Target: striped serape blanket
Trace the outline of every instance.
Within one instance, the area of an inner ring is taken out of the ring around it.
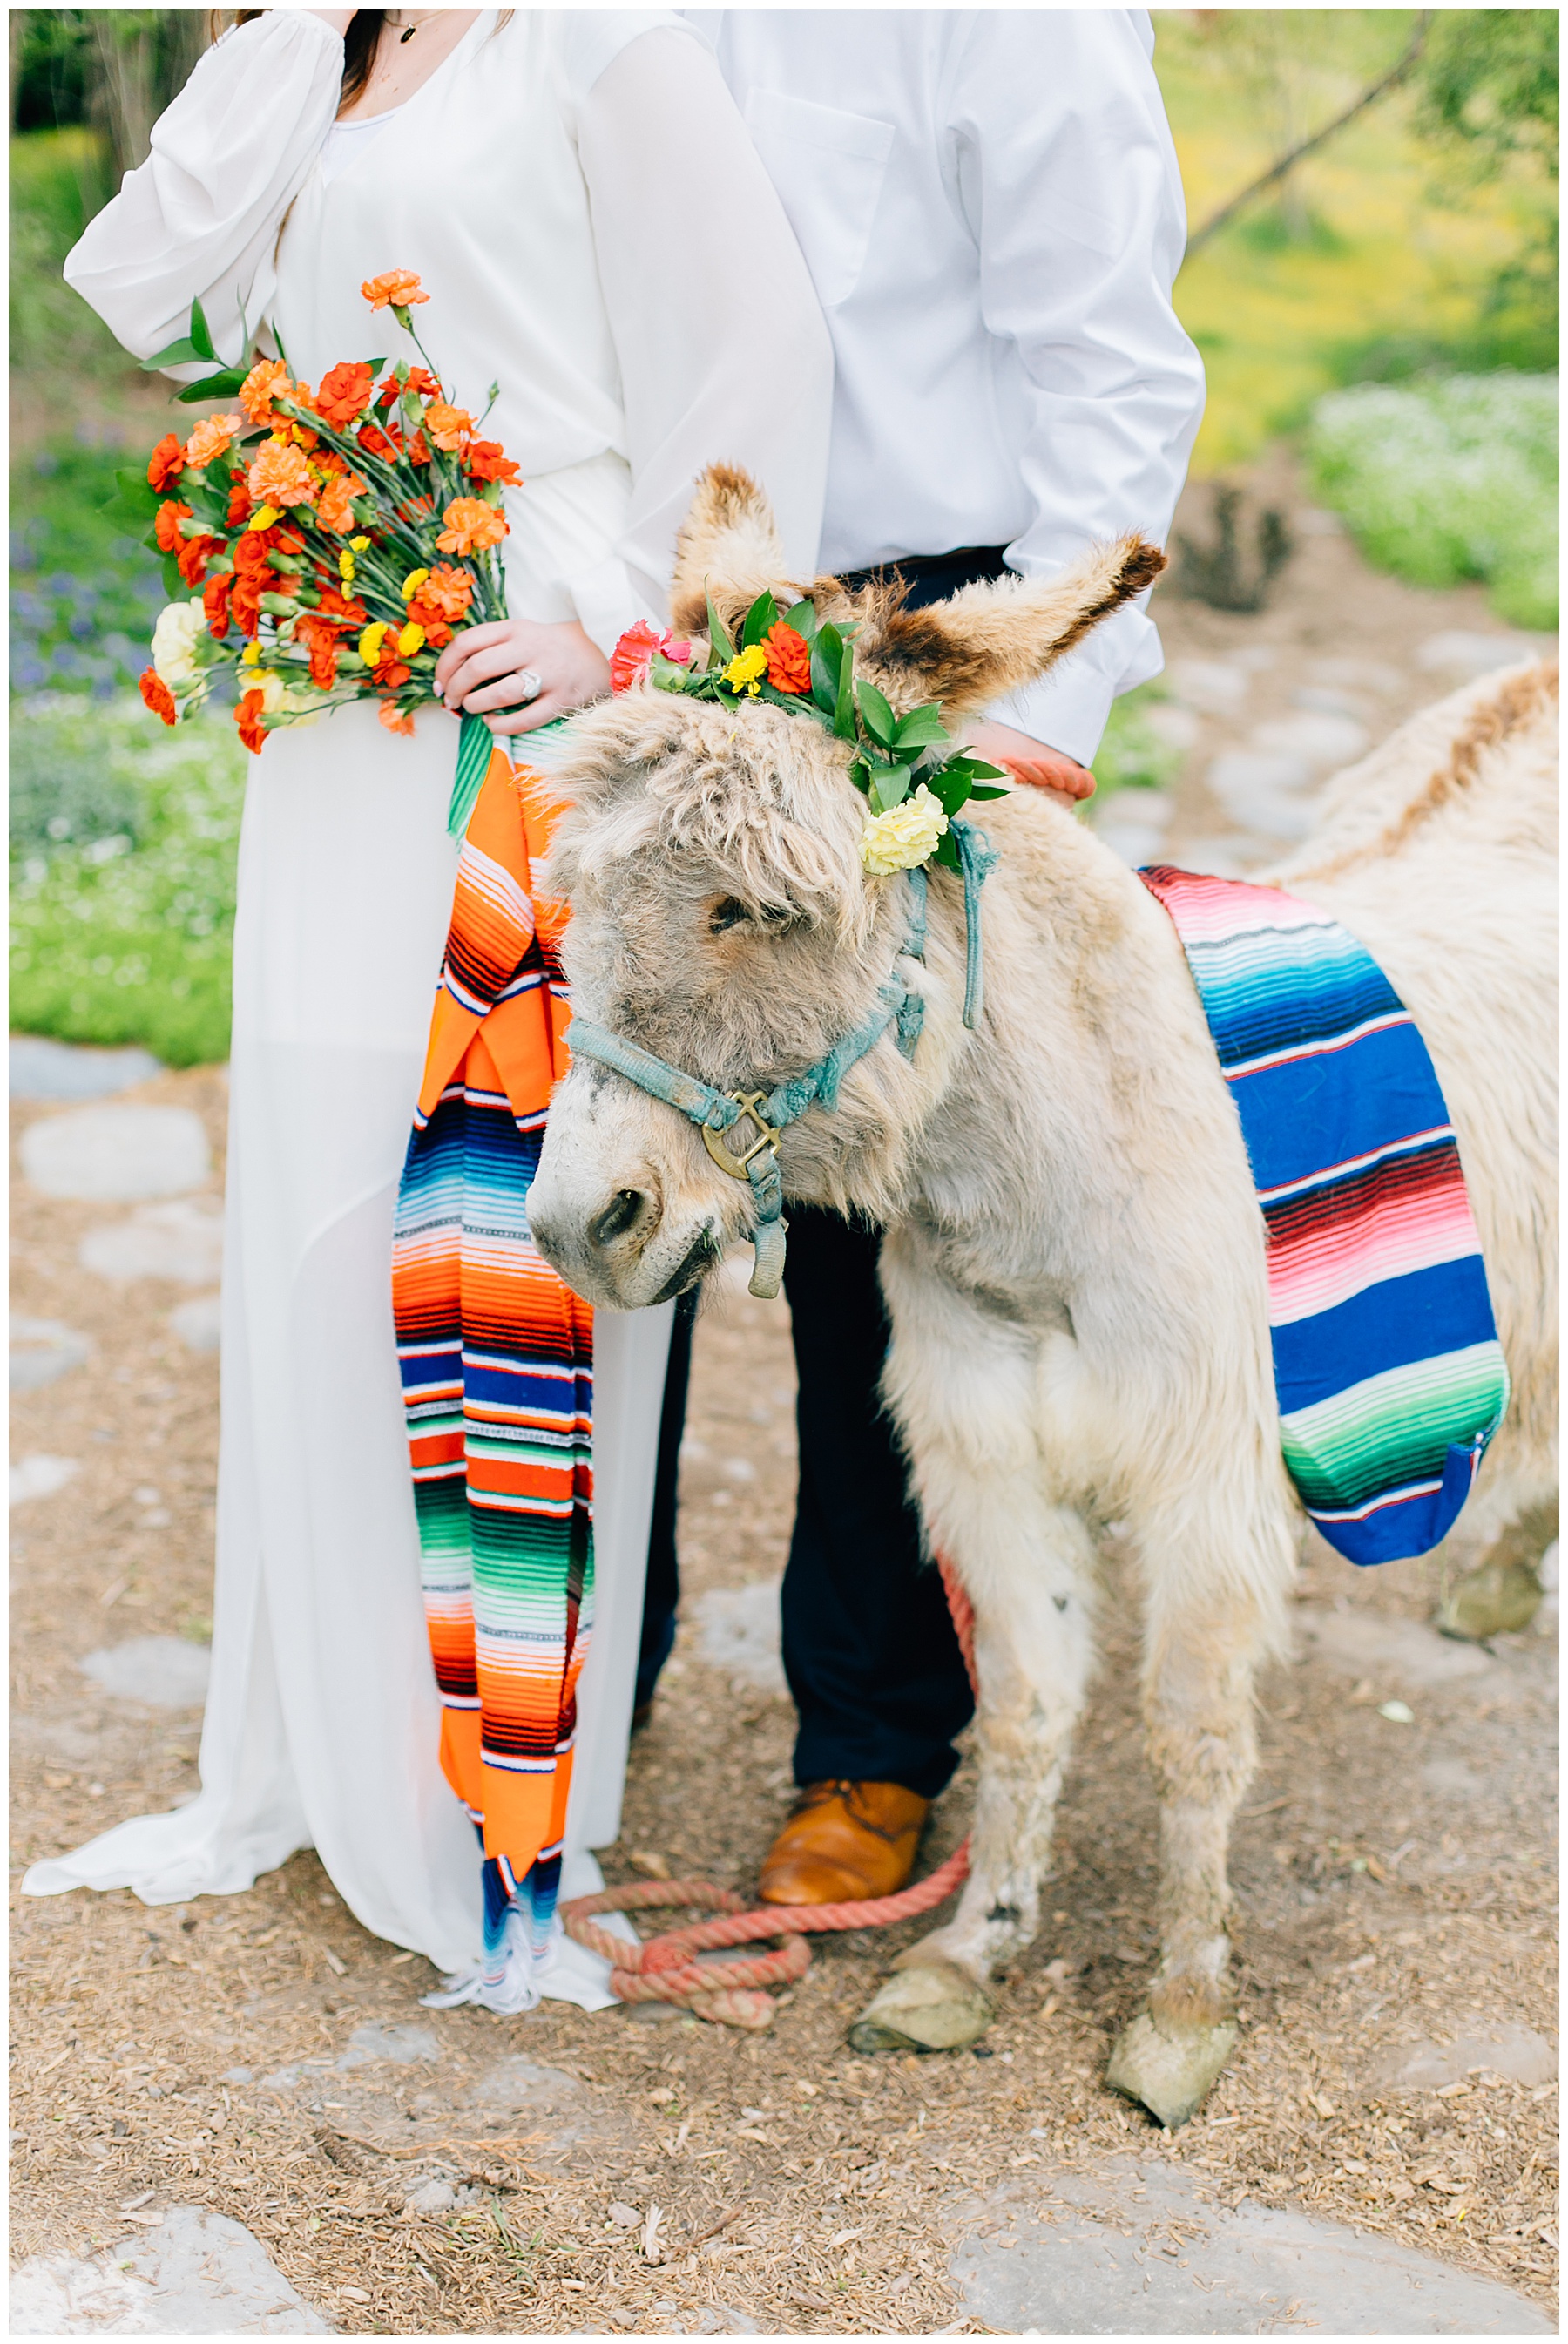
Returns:
[[[538,773],[559,756],[558,726],[529,735],[529,765],[515,770],[502,749],[489,755],[466,830],[422,1086],[400,1187],[395,1230],[393,1297],[420,1541],[427,1621],[443,1712],[440,1763],[482,1837],[485,1953],[431,2002],[477,2001],[503,2013],[530,2008],[553,1936],[576,1718],[575,1697],[592,1624],[592,1313],[543,1261],[531,1239],[525,1201],[538,1159],[550,1091],[567,1062],[562,1038],[570,1013],[556,955],[565,911],[532,894],[531,861],[544,850],[552,812]]]
[[[1238,1114],[1266,1228],[1271,1344],[1285,1462],[1311,1517],[1327,1541],[1358,1565],[1417,1555],[1434,1548],[1456,1520],[1508,1400],[1509,1384],[1455,1137],[1432,1060],[1409,1013],[1367,950],[1330,915],[1279,889],[1152,866],[1138,874],[1168,912],[1181,938]]]

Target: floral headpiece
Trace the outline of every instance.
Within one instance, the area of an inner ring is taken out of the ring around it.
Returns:
[[[874,684],[853,680],[853,643],[859,624],[821,621],[809,597],[783,611],[766,590],[746,612],[737,647],[709,596],[707,662],[699,667],[693,645],[640,621],[620,638],[611,662],[612,689],[621,692],[645,678],[653,688],[728,706],[759,699],[815,722],[852,746],[849,777],[869,802],[859,853],[868,871],[878,875],[936,862],[955,872],[962,866],[950,821],[969,801],[1003,796],[1001,771],[960,748],[943,755],[950,741],[937,703],[925,703],[900,717]]]

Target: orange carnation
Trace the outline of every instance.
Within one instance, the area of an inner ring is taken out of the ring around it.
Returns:
[[[241,529],[248,521],[255,508],[246,485],[244,470],[236,469],[230,473],[231,483],[226,523],[230,530]]]
[[[417,395],[439,399],[442,396],[441,385],[423,366],[415,365],[410,368],[406,380],[400,385],[395,373],[387,377],[375,402],[382,409],[391,408],[404,395]]]
[[[327,423],[344,429],[368,406],[374,377],[370,367],[363,362],[343,362],[332,368],[323,378],[315,402],[315,409]]]
[[[194,429],[185,445],[186,462],[194,469],[202,469],[226,450],[230,441],[244,426],[244,418],[239,415],[220,415],[202,419]]]
[[[361,427],[357,434],[358,443],[373,457],[387,462],[396,462],[401,451],[401,436],[395,426],[387,430],[370,422]]]
[[[418,275],[407,269],[394,269],[362,283],[361,293],[373,309],[377,311],[385,308],[405,308],[426,303],[430,298],[422,290]]]
[[[415,730],[412,714],[399,709],[393,701],[383,700],[378,710],[378,720],[385,728],[393,733],[412,737]]]
[[[160,494],[176,479],[184,468],[186,460],[185,449],[176,435],[170,433],[164,436],[153,451],[147,468],[148,484]]]
[[[484,481],[499,481],[507,485],[521,485],[520,466],[506,456],[499,442],[482,440],[472,440],[464,454],[463,466],[470,477]]]
[[[473,418],[468,412],[437,400],[427,407],[423,419],[423,428],[435,446],[447,452],[456,452],[474,429]]]
[[[445,526],[436,541],[439,551],[464,556],[498,544],[509,530],[507,520],[497,509],[477,499],[458,498],[447,505],[442,517]]]
[[[811,659],[809,644],[791,627],[779,620],[767,631],[761,641],[767,659],[767,680],[775,690],[787,694],[805,693],[810,690]]]
[[[266,425],[274,419],[273,399],[290,396],[288,369],[280,359],[263,359],[254,366],[240,386],[237,394],[241,407],[252,424]]]
[[[266,732],[261,722],[265,702],[265,694],[258,689],[245,692],[238,702],[236,712],[236,724],[242,743],[250,753],[259,754],[265,744]]]
[[[367,493],[368,484],[358,473],[350,472],[330,478],[319,500],[317,515],[319,525],[325,530],[346,534],[356,526],[352,507],[353,497]]]
[[[207,563],[213,555],[222,550],[224,541],[210,534],[182,540],[176,561],[178,571],[186,583],[194,586],[201,581]]]
[[[463,620],[470,608],[473,593],[473,581],[467,572],[452,565],[439,564],[433,568],[417,592],[419,601],[437,611],[443,619],[455,623]]]
[[[256,503],[282,508],[315,500],[317,486],[301,449],[290,443],[274,440],[264,442],[247,474],[248,491]]]
[[[220,640],[227,634],[229,621],[229,598],[236,581],[234,572],[225,572],[208,579],[203,590],[203,601],[209,631],[214,639]]]
[[[172,500],[166,500],[160,504],[155,521],[156,540],[158,549],[165,553],[176,552],[183,542],[179,534],[179,521],[193,515],[190,505]]]
[[[295,640],[307,651],[311,681],[321,691],[330,691],[336,683],[337,669],[337,631],[331,621],[307,611],[295,621]]]
[[[168,687],[154,668],[150,667],[139,678],[138,686],[142,699],[148,709],[172,727],[177,721],[177,706]]]

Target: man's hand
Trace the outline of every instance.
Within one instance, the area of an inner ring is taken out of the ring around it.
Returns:
[[[1019,782],[1045,790],[1069,812],[1093,794],[1096,785],[1092,773],[1070,757],[1009,726],[987,720],[967,731],[967,744],[983,760],[1005,768]]]
[[[435,684],[448,711],[485,715],[494,734],[516,735],[536,729],[608,692],[610,686],[609,664],[602,652],[575,621],[551,623],[508,619],[463,629],[442,652],[435,672]],[[528,671],[538,688],[529,699]]]

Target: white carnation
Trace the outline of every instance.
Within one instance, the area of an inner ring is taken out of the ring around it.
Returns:
[[[949,827],[948,815],[923,783],[900,804],[885,812],[867,814],[860,842],[860,857],[869,873],[883,876],[926,863]]]
[[[152,665],[162,681],[173,690],[187,689],[202,679],[196,655],[196,646],[207,631],[204,609],[200,601],[189,601],[166,604],[157,618],[152,639]]]

